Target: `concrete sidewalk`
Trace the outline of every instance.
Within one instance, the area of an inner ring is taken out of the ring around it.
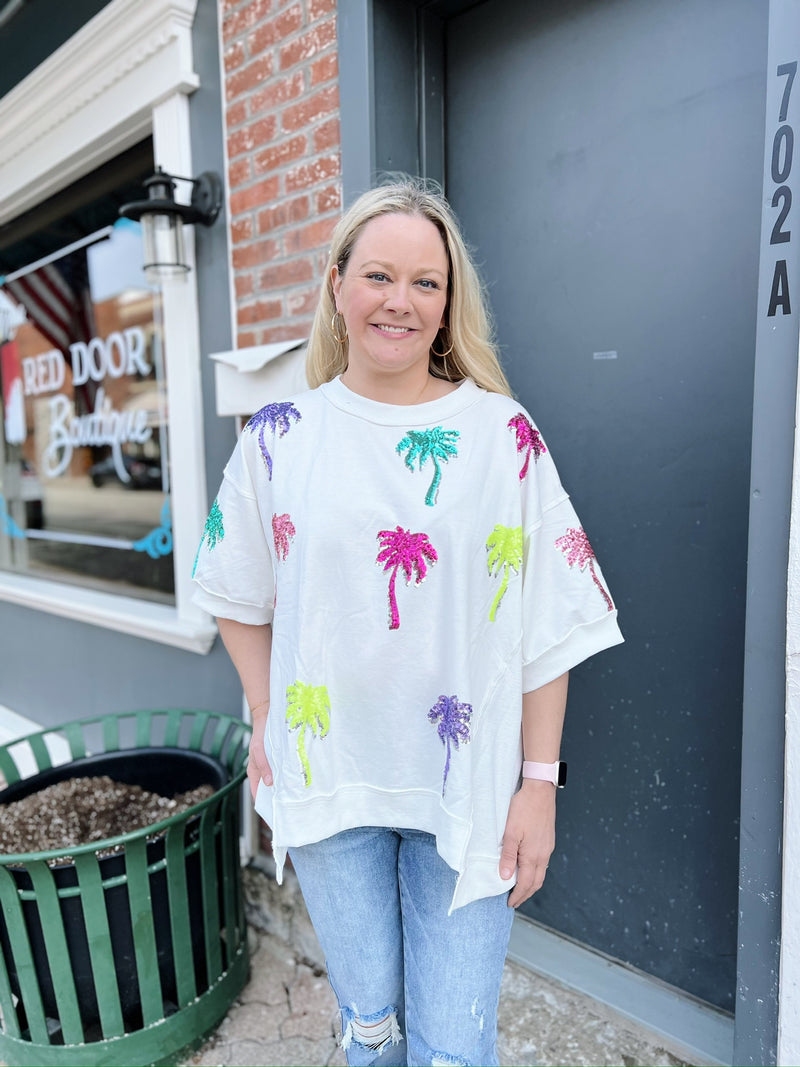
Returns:
[[[251,979],[219,1027],[204,1047],[182,1063],[181,1067],[309,1065],[346,1065],[345,1056],[338,1046],[339,1012],[326,978],[322,954],[291,870],[282,888],[258,868],[250,867],[244,873],[251,941]],[[684,1062],[634,1029],[628,1021],[591,1000],[510,961],[505,966],[499,1017],[499,1048],[501,1065],[597,1065],[684,1067]]]

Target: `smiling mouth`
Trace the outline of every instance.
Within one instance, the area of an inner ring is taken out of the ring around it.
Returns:
[[[380,324],[374,323],[373,326],[381,332],[390,335],[400,335],[413,332],[412,328],[403,326],[392,326],[384,324]]]

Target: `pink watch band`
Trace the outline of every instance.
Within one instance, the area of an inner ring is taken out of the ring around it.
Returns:
[[[539,780],[549,781],[558,788],[562,788],[566,782],[567,763],[560,761],[552,763],[543,763],[531,761],[524,761],[522,765],[522,777]]]

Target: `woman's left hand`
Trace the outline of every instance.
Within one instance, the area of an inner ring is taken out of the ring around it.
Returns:
[[[541,888],[555,844],[555,788],[552,783],[533,779],[523,779],[522,785],[511,801],[503,837],[500,870],[501,877],[509,880],[518,869],[517,882],[509,896],[508,905],[516,908]]]

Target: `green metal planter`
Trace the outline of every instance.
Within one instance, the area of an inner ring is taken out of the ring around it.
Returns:
[[[250,730],[236,718],[208,712],[168,709],[105,716],[73,722],[23,738],[0,749],[0,771],[9,785],[0,803],[40,789],[60,778],[105,774],[152,790],[159,774],[167,796],[207,781],[217,787],[211,797],[185,811],[137,831],[75,849],[0,856],[0,1061],[10,1065],[101,1065],[115,1067],[173,1062],[178,1051],[196,1043],[220,1021],[248,978],[248,960],[239,850],[239,817]],[[115,854],[98,856],[116,845]]]

